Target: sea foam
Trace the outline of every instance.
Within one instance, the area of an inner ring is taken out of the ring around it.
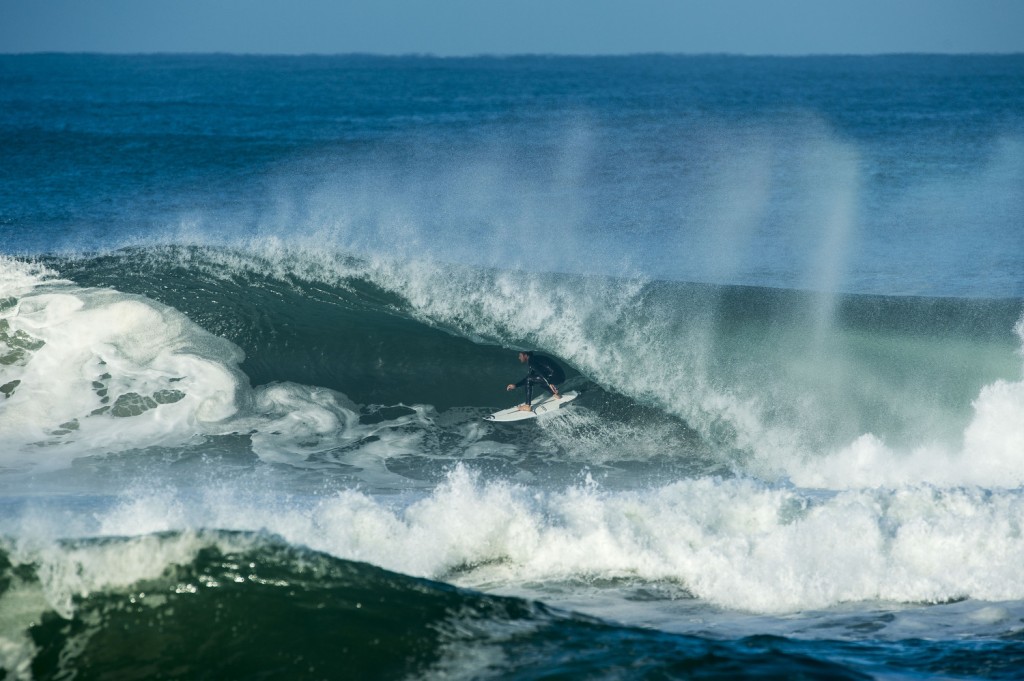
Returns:
[[[19,465],[29,461],[52,466],[84,450],[99,453],[151,445],[179,443],[202,431],[206,425],[225,420],[237,411],[236,392],[247,383],[236,367],[244,356],[236,346],[201,329],[179,312],[151,300],[106,289],[85,288],[43,279],[7,278],[0,293],[8,302],[0,315],[7,352],[3,376],[5,398],[0,404],[0,436],[7,445],[6,464]]]
[[[1024,542],[1017,530],[1024,522],[1024,499],[1019,490],[940,489],[928,485],[823,493],[769,485],[749,479],[692,479],[638,491],[610,491],[589,478],[566,488],[543,490],[500,481],[486,481],[460,465],[431,493],[374,496],[352,489],[317,497],[281,496],[256,479],[249,484],[210,484],[195,493],[148,487],[125,493],[118,504],[96,515],[90,534],[122,536],[213,527],[232,530],[263,531],[341,558],[364,561],[398,572],[500,591],[537,583],[607,583],[616,580],[671,584],[708,603],[740,611],[778,613],[825,608],[848,602],[941,603],[965,598],[992,601],[1024,599],[1024,585],[1019,578]],[[112,563],[100,570],[109,580],[123,570]],[[69,582],[53,594],[79,588]]]

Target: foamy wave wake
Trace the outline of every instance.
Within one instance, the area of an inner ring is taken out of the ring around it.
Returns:
[[[350,490],[322,498],[275,500],[244,489],[245,485],[211,485],[196,495],[149,488],[127,496],[115,507],[96,516],[95,534],[125,536],[198,528],[268,531],[298,545],[408,574],[497,590],[533,582],[628,579],[674,584],[709,603],[740,610],[773,613],[822,608],[849,601],[942,602],[965,598],[996,601],[1024,598],[1019,568],[1024,558],[1024,496],[1021,491],[945,490],[923,485],[891,490],[858,490],[826,495],[768,486],[748,479],[687,480],[644,491],[607,491],[588,480],[561,490],[544,491],[504,482],[485,482],[459,466],[432,494],[388,499]],[[151,570],[141,563],[135,567],[102,566],[97,572],[112,580],[122,571]],[[67,593],[78,586],[53,587],[53,594]]]

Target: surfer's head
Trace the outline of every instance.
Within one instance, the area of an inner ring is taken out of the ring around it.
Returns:
[[[518,354],[519,361],[522,363],[527,363],[534,353],[531,351],[520,351]]]

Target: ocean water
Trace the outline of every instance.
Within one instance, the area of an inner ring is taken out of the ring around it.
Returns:
[[[1018,679],[1024,666],[1024,56],[498,58],[0,55],[0,678],[619,679],[745,678]],[[558,359],[581,398],[556,414],[519,424],[493,424],[481,417],[517,402],[503,387],[523,375],[515,352],[529,347]]]

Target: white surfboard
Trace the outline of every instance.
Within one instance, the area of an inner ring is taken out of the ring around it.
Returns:
[[[561,394],[561,399],[556,399],[549,393],[545,392],[531,401],[532,411],[519,410],[517,406],[505,409],[484,417],[486,420],[498,422],[512,422],[535,418],[539,415],[556,411],[577,398],[579,394],[575,391],[566,392]]]

